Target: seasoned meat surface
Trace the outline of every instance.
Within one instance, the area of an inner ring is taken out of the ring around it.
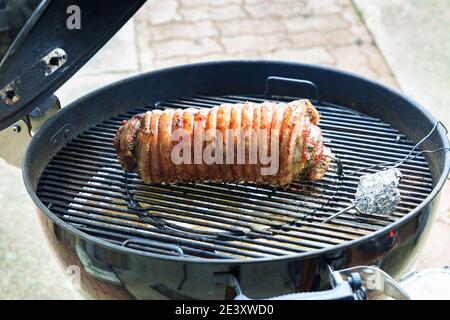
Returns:
[[[206,181],[227,182],[250,182],[275,186],[286,186],[295,179],[319,180],[326,173],[332,153],[323,143],[322,132],[317,125],[320,119],[319,114],[309,100],[297,100],[289,103],[272,103],[274,102],[225,104],[209,109],[176,109],[156,110],[136,115],[128,120],[124,120],[114,139],[119,161],[124,171],[138,173],[145,183],[202,182]]]

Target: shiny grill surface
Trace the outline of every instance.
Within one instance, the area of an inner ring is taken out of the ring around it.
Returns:
[[[114,135],[122,120],[130,118],[134,114],[157,108],[211,107],[226,102],[231,103],[249,101],[259,102],[267,100],[280,101],[290,101],[297,98],[249,96],[222,96],[218,97],[197,96],[159,102],[152,106],[147,106],[110,118],[82,133],[66,145],[51,161],[41,176],[38,187],[38,196],[52,212],[81,231],[119,245],[141,251],[176,256],[229,259],[234,258],[256,258],[294,254],[333,246],[353,240],[385,227],[409,212],[422,202],[432,190],[431,174],[425,159],[421,156],[400,166],[403,176],[400,186],[401,202],[392,216],[361,215],[351,211],[326,224],[320,222],[326,218],[349,205],[354,197],[360,173],[350,176],[351,172],[380,162],[401,160],[408,154],[414,144],[403,134],[382,121],[339,106],[325,103],[317,107],[322,118],[319,124],[324,133],[325,143],[343,163],[344,177],[338,175],[336,165],[332,165],[325,178],[317,182],[295,182],[285,189],[276,189],[248,184],[231,184],[209,183],[162,185],[144,185],[136,174],[125,174],[120,168],[112,142]],[[137,209],[133,202],[148,210]]]

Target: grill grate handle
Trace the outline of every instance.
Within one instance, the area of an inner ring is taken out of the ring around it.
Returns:
[[[155,241],[139,239],[129,239],[125,241],[124,241],[122,245],[122,246],[127,247],[132,244],[141,245],[147,245],[147,246],[165,250],[172,251],[178,254],[178,256],[183,256],[184,254],[183,250],[178,246],[176,245],[171,244],[167,244]]]
[[[290,78],[275,76],[269,76],[266,80],[264,96],[269,96],[274,95],[273,90],[273,84],[277,82],[281,82],[285,85],[286,83],[290,83],[294,84],[301,85],[312,88],[314,92],[315,98],[317,105],[321,105],[322,103],[318,86],[313,82],[308,80],[300,79]],[[297,95],[300,96],[302,95]]]

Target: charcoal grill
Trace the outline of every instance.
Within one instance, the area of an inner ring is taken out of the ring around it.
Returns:
[[[25,185],[38,210],[38,214],[50,244],[63,267],[75,266],[81,271],[81,287],[95,298],[160,298],[219,299],[239,297],[266,298],[297,292],[327,290],[321,293],[293,296],[307,298],[357,298],[365,295],[358,284],[357,273],[349,273],[350,281],[341,281],[337,270],[363,265],[374,265],[397,278],[406,268],[424,240],[435,214],[439,193],[448,174],[450,159],[446,151],[420,155],[398,167],[404,173],[400,185],[401,201],[392,215],[367,215],[348,212],[325,224],[321,222],[350,204],[354,196],[359,175],[350,173],[377,163],[402,160],[417,142],[433,128],[437,120],[418,104],[397,92],[359,76],[324,67],[275,61],[230,61],[204,63],[171,68],[139,75],[107,86],[81,98],[49,118],[32,138],[24,157],[23,174]],[[322,117],[320,125],[324,133],[326,144],[342,162],[342,170],[334,164],[324,178],[317,182],[295,182],[283,189],[243,184],[199,183],[195,184],[144,185],[137,175],[123,172],[117,160],[112,139],[122,120],[147,110],[171,108],[208,108],[227,102],[291,101],[300,98],[310,98]],[[7,109],[0,109],[3,127],[30,110],[38,104],[44,111],[55,105],[54,90],[87,60],[86,52],[77,62],[70,59],[78,53],[76,45],[66,50],[62,45],[68,67],[56,69],[53,75],[37,74],[29,78],[20,73],[20,82],[9,79],[0,83],[20,98]],[[449,143],[444,128],[440,127],[421,145],[421,149],[449,148]],[[60,30],[47,43],[54,44],[69,36]],[[78,35],[83,41],[88,37],[98,46],[96,35],[82,33]],[[47,10],[65,6],[65,1],[49,4]],[[35,84],[40,82],[47,90],[38,91]],[[79,6],[96,6],[80,0]],[[49,16],[44,9],[40,22]],[[138,211],[136,204],[149,209]],[[142,3],[136,0],[134,10]]]
[[[116,116],[88,129],[69,142],[52,159],[40,178],[37,193],[43,203],[63,220],[90,234],[118,244],[157,253],[165,249],[169,255],[182,254],[187,257],[218,258],[259,258],[267,256],[280,256],[322,249],[356,239],[387,226],[417,207],[432,190],[431,174],[425,158],[421,157],[400,167],[405,175],[401,183],[402,201],[393,215],[342,215],[331,224],[321,224],[323,219],[348,205],[353,198],[358,180],[358,175],[339,177],[336,166],[330,170],[324,179],[315,183],[295,182],[285,189],[273,189],[254,185],[230,184],[211,184],[144,185],[137,175],[129,174],[126,178],[118,162],[112,139],[122,121],[137,113],[158,108],[212,107],[225,102],[232,103],[250,101],[259,102],[267,100],[292,101],[297,97],[288,98],[236,96],[194,97],[163,101]],[[321,125],[329,146],[337,157],[343,161],[345,174],[364,168],[368,165],[386,161],[402,160],[414,145],[403,134],[377,119],[359,114],[351,110],[333,105],[322,105],[317,107],[322,116]],[[146,217],[130,205],[130,194],[144,207],[150,207]],[[166,248],[145,246],[146,240],[154,240],[171,244]]]

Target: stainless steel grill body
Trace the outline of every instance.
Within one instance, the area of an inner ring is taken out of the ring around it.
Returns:
[[[345,214],[329,224],[320,224],[322,220],[348,205],[353,198],[358,176],[340,178],[333,167],[323,180],[314,183],[294,182],[287,190],[247,185],[203,184],[155,185],[149,186],[142,184],[136,175],[128,175],[129,191],[140,204],[153,206],[146,217],[140,217],[134,209],[128,208],[124,174],[120,169],[112,144],[112,138],[121,120],[152,108],[210,107],[225,102],[276,100],[286,101],[299,97],[311,97],[310,90],[301,84],[289,82],[270,87],[266,95],[262,97],[268,76],[275,76],[311,80],[318,86],[323,102],[315,101],[323,118],[320,125],[324,132],[327,144],[343,162],[346,173],[386,160],[400,160],[409,152],[413,144],[431,129],[436,120],[413,102],[391,90],[359,77],[319,67],[275,62],[230,62],[187,66],[151,73],[123,81],[84,97],[58,113],[38,132],[28,150],[24,170],[25,183],[40,212],[40,216],[51,243],[63,265],[76,265],[81,268],[84,289],[95,297],[144,298],[227,298],[226,286],[215,281],[215,272],[231,272],[236,276],[248,296],[258,298],[302,290],[318,290],[327,284],[324,274],[327,264],[336,269],[357,265],[377,264],[395,277],[406,266],[422,241],[432,219],[439,191],[448,168],[449,157],[444,153],[419,157],[401,166],[404,177],[400,186],[402,200],[392,217]],[[444,133],[440,130],[423,145],[423,149],[449,146]]]

